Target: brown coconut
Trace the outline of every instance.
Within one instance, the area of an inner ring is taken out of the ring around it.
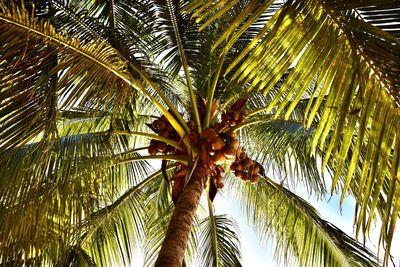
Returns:
[[[236,168],[235,175],[236,177],[241,178],[243,177],[243,172],[237,169]]]
[[[212,143],[217,137],[218,139],[218,136],[215,130],[216,129],[211,128],[207,128],[203,131],[202,135],[206,138],[208,143]]]
[[[231,164],[230,169],[231,171],[235,171],[236,169],[236,163],[232,163],[234,164]]]
[[[245,168],[244,164],[241,162],[240,162],[236,165],[236,169],[240,171],[244,170]]]
[[[170,132],[165,129],[163,131],[162,129],[159,133],[159,136],[166,138],[169,138],[170,136]]]
[[[226,161],[226,157],[224,155],[221,151],[216,151],[216,152],[212,158],[215,163],[221,163],[225,161]]]
[[[231,146],[232,147],[225,147],[223,150],[223,152],[226,158],[229,159],[234,159],[236,155],[236,153],[235,148]]]
[[[250,178],[250,182],[254,184],[255,183],[257,183],[260,177],[259,175],[252,175]]]
[[[166,128],[167,124],[166,122],[160,119],[158,119],[152,122],[153,129],[154,128],[156,130],[162,130]]]
[[[225,145],[225,143],[223,139],[219,137],[215,138],[217,139],[214,139],[211,145],[213,150],[217,151],[222,149]]]
[[[260,170],[259,166],[256,164],[254,164],[252,170],[252,174],[254,175],[258,175]]]
[[[247,168],[251,167],[253,164],[253,160],[251,158],[247,157],[246,159],[245,157],[244,163],[246,167]]]
[[[232,113],[232,118],[236,121],[238,121],[240,116],[240,114],[238,112],[234,111]]]
[[[158,151],[161,152],[165,152],[167,149],[168,148],[166,143],[162,142],[158,142],[156,146]]]
[[[157,145],[151,145],[148,147],[148,151],[149,155],[152,155],[153,156],[157,154],[158,152]]]
[[[162,120],[167,123],[169,122],[165,115],[163,115],[159,118]]]
[[[237,150],[239,146],[239,142],[238,139],[234,139],[232,143],[232,146],[235,150],[236,153],[236,149]]]

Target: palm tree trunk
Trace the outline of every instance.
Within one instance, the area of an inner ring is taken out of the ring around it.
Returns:
[[[184,255],[187,245],[189,235],[191,231],[193,219],[199,203],[202,192],[204,188],[204,183],[206,176],[206,172],[202,164],[198,164],[192,175],[192,176],[179,198],[176,205],[175,209],[168,227],[167,233],[165,238],[157,260],[154,267],[178,267],[182,266]]]

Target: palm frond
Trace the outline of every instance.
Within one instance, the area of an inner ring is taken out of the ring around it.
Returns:
[[[270,178],[263,178],[255,185],[234,180],[228,185],[236,191],[233,195],[241,204],[248,218],[250,223],[254,225],[260,239],[265,242],[268,238],[273,238],[276,242],[276,254],[277,258],[284,262],[284,266],[377,266],[377,260],[374,254],[357,241],[348,236],[336,227],[321,218],[313,207],[305,201],[280,185],[275,183]]]
[[[52,72],[59,75],[57,94],[61,100],[58,104],[60,108],[69,108],[84,107],[94,109],[101,109],[101,107],[117,108],[122,103],[126,103],[131,87],[142,93],[163,113],[169,118],[180,135],[184,136],[184,131],[187,127],[181,116],[171,102],[160,89],[139,66],[127,60],[115,49],[104,42],[82,43],[72,38],[57,33],[52,24],[41,19],[39,23],[24,10],[14,5],[1,4],[1,16],[2,40],[7,46],[6,52],[12,46],[13,50],[1,55],[2,62],[1,68],[5,74],[2,84],[5,88],[3,92],[15,97],[16,88],[22,86],[25,91],[24,79],[32,80],[26,78],[41,72],[41,64],[24,72],[17,80],[9,81],[14,69],[26,69],[27,62],[17,55],[26,53],[30,56],[37,56],[37,50],[40,51],[41,41],[45,41],[48,46],[52,48],[52,53],[57,53],[59,62]],[[19,107],[20,105],[12,105],[14,98],[8,98],[1,109],[8,107]],[[179,124],[161,102],[165,102],[180,122]],[[139,79],[144,79],[150,88],[146,88]],[[47,54],[39,54],[39,57],[47,59]],[[27,93],[31,95],[31,90],[28,85]],[[21,142],[33,137],[22,138]],[[14,61],[17,65],[12,67]],[[4,141],[2,145],[8,145]],[[13,63],[11,65],[3,62]]]
[[[77,136],[68,136],[52,141],[54,149],[47,151],[48,145],[41,142],[23,146],[7,151],[7,158],[2,158],[2,168],[1,195],[0,202],[2,206],[1,213],[1,227],[0,236],[4,247],[1,251],[3,258],[7,260],[7,254],[26,250],[27,255],[33,258],[37,255],[45,256],[55,260],[66,247],[58,242],[74,241],[83,221],[88,218],[91,212],[108,203],[115,201],[122,192],[141,181],[150,170],[144,158],[134,152],[115,154],[115,147],[110,146],[108,134],[85,134]],[[21,225],[26,225],[20,233]],[[128,161],[125,156],[130,156]]]
[[[325,182],[321,175],[317,161],[320,155],[310,156],[311,142],[315,128],[305,129],[304,125],[302,121],[266,118],[251,126],[251,129],[244,128],[241,132],[241,143],[246,144],[246,149],[252,154],[254,159],[266,166],[266,171],[269,172],[291,188],[295,188],[300,184],[305,187],[310,194],[315,194],[320,197],[326,193]]]
[[[345,160],[350,154],[350,140],[355,136],[368,147],[366,158],[360,158],[357,149],[354,154],[354,165],[359,160],[363,161],[364,169],[358,200],[361,210],[357,225],[358,230],[366,216],[370,221],[373,216],[373,210],[367,211],[369,199],[376,204],[385,175],[397,180],[398,171],[392,168],[398,165],[390,155],[400,131],[396,122],[399,118],[399,95],[397,89],[399,85],[399,52],[400,42],[396,37],[354,17],[350,12],[343,12],[343,8],[355,8],[368,6],[370,2],[357,3],[348,1],[340,1],[332,3],[311,0],[309,1],[288,1],[265,25],[265,29],[260,29],[260,36],[254,39],[227,71],[234,71],[233,79],[241,80],[248,84],[248,90],[259,90],[267,94],[292,65],[294,68],[270,103],[266,106],[265,110],[274,112],[275,118],[282,114],[286,120],[300,101],[309,95],[305,94],[310,83],[317,83],[312,93],[315,98],[305,116],[305,124],[308,129],[313,122],[318,110],[323,111],[311,145],[311,152],[315,153],[318,145],[324,156],[323,168],[331,158],[339,158],[336,167],[331,191],[335,189]],[[198,16],[198,11],[212,3],[195,1],[193,5],[194,16]],[[223,1],[213,4],[215,11],[228,6]],[[397,5],[393,0],[376,5],[391,7]],[[346,179],[353,179],[355,169],[352,168]],[[394,206],[394,202],[390,202],[386,208],[390,211]],[[281,12],[286,12],[279,22]]]
[[[355,17],[359,19],[364,20],[373,25],[380,28],[385,31],[394,35],[398,38],[400,37],[400,16],[399,10],[400,6],[399,2],[394,0],[380,1],[359,1],[355,2],[347,1],[343,1],[332,1],[330,5],[334,6],[335,10],[342,10],[342,12],[347,13],[351,12]]]
[[[199,262],[201,262],[201,266],[241,266],[240,260],[241,256],[240,247],[240,242],[238,234],[239,230],[234,220],[226,215],[215,215],[213,218],[207,217],[201,220],[199,228],[199,242],[198,246],[199,254]]]
[[[135,186],[130,188],[109,205],[104,207],[90,215],[90,219],[83,226],[84,231],[78,241],[89,253],[97,265],[111,265],[115,264],[124,265],[129,265],[136,261],[131,257],[137,249],[144,243],[145,233],[145,225],[150,215],[146,210],[148,194],[146,194],[147,188],[156,181],[159,182],[162,172],[158,170]]]

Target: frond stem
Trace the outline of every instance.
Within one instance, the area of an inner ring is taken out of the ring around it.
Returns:
[[[154,103],[156,100],[156,105],[159,110],[163,113],[173,126],[178,133],[182,138],[185,134],[191,132],[187,124],[184,120],[182,116],[175,107],[173,103],[163,94],[158,86],[153,82],[151,80],[147,75],[143,73],[140,69],[130,62],[129,61],[129,66],[139,74],[149,86],[153,88],[153,89],[161,98],[166,104],[171,111],[172,115],[146,90],[142,87],[142,92]],[[178,120],[179,124],[175,125],[177,123],[176,120]],[[157,105],[157,103],[161,105]],[[184,127],[182,128],[179,127]]]
[[[209,218],[211,226],[212,236],[212,242],[213,250],[215,254],[213,260],[213,267],[219,267],[218,254],[218,245],[216,227],[216,223],[214,213],[213,205],[211,199],[210,199],[207,194],[208,206],[209,214]],[[208,182],[207,191],[210,189],[210,179],[212,178],[209,178]]]
[[[231,131],[234,132],[235,132],[245,127],[260,123],[261,122],[269,122],[272,120],[270,119],[257,119],[259,120],[249,121],[245,122],[237,125],[231,128]]]
[[[250,112],[249,111],[248,117],[250,117],[262,112],[267,110],[270,108],[268,107],[264,107],[257,109]]]
[[[190,74],[187,61],[183,47],[182,41],[179,32],[179,30],[176,19],[175,14],[171,0],[167,0],[167,4],[170,14],[171,20],[173,27],[176,39],[178,46],[181,62],[184,70],[186,81],[188,87],[191,105],[194,121],[196,126],[199,133],[201,132],[201,126],[199,112],[198,112],[196,99],[192,85]]]
[[[213,80],[211,86],[208,91],[207,100],[206,112],[204,118],[204,123],[203,127],[204,129],[209,127],[211,112],[213,100],[216,88],[219,78],[222,69],[226,54],[226,50],[225,49],[220,57],[219,64]]]
[[[177,142],[170,139],[159,136],[158,135],[141,132],[133,132],[114,130],[110,130],[112,131],[102,132],[104,133],[108,133],[114,135],[118,135],[137,136],[141,136],[145,137],[159,141],[163,142],[176,148],[180,150],[182,150],[182,146]]]
[[[189,160],[189,159],[187,156],[183,155],[156,155],[152,156],[139,156],[130,158],[122,159],[118,160],[118,164],[122,164],[135,161],[144,160],[151,160],[155,159],[168,160],[181,162],[187,164],[188,164]]]

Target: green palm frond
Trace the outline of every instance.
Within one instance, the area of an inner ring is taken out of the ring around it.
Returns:
[[[128,190],[109,205],[91,214],[90,220],[81,228],[85,229],[83,234],[78,241],[89,253],[97,264],[101,266],[118,264],[122,266],[131,264],[135,262],[131,255],[144,243],[146,221],[149,219],[150,214],[147,214],[146,208],[148,200],[147,187],[159,182],[162,177],[161,171],[157,171],[145,179],[135,186],[128,189]]]
[[[204,42],[205,35],[197,31],[197,29],[189,20],[188,16],[179,13],[180,6],[179,1],[160,1],[156,0],[154,4],[156,10],[159,14],[159,19],[156,24],[156,29],[159,34],[162,49],[168,53],[162,56],[162,60],[166,65],[166,70],[170,72],[173,76],[177,75],[182,66],[182,62],[180,58],[180,45],[186,57],[188,65],[192,66],[206,60],[203,53],[202,42]]]
[[[55,266],[67,266],[76,267],[80,266],[85,267],[95,267],[96,265],[92,258],[81,248],[76,246],[70,248],[65,260],[64,261],[60,261],[55,264]]]
[[[166,1],[84,0],[0,1],[0,264],[55,266],[133,265],[137,263],[133,255],[142,250],[146,266],[153,265],[160,250],[173,210],[171,187],[177,180],[175,162],[189,166],[187,173],[208,174],[214,167],[207,151],[204,136],[197,133],[219,121],[222,114],[231,110],[233,102],[247,100],[243,112],[244,122],[233,127],[242,149],[280,180],[280,184],[262,177],[256,186],[227,178],[226,186],[244,207],[261,240],[274,236],[277,246],[277,258],[287,265],[311,266],[375,266],[381,262],[373,253],[320,217],[314,208],[290,190],[302,184],[310,195],[321,197],[326,194],[326,170],[332,175],[332,191],[341,194],[340,204],[348,194],[356,200],[355,233],[366,238],[375,221],[382,225],[378,247],[385,246],[383,264],[387,263],[400,208],[400,123],[400,95],[398,91],[400,80],[399,2],[394,0],[375,1],[267,0],[170,0]],[[236,223],[226,215],[214,215],[211,201],[207,212],[205,198],[201,198],[182,265],[223,266],[240,266],[240,243]],[[169,121],[180,137],[174,140],[165,138],[147,125],[162,115]],[[149,139],[157,140],[177,148],[176,154],[149,155]],[[154,171],[153,160],[163,160],[163,171]],[[228,131],[224,134],[225,150],[231,145]],[[193,130],[189,120],[195,120],[197,129]],[[197,185],[196,194],[204,188]]]
[[[2,166],[7,166],[1,170],[1,203],[4,207],[1,211],[1,221],[2,231],[0,231],[3,249],[1,251],[4,258],[10,250],[17,251],[24,249],[33,257],[37,255],[58,255],[57,248],[62,251],[65,247],[57,244],[61,241],[68,243],[68,240],[75,240],[83,221],[90,217],[90,213],[109,203],[114,203],[122,192],[133,186],[142,180],[150,170],[145,158],[134,152],[126,151],[115,155],[115,148],[110,146],[108,134],[104,133],[103,135],[87,134],[76,136],[68,136],[52,142],[56,148],[50,151],[43,150],[42,142],[15,148],[7,153],[9,158],[2,160]],[[8,240],[18,241],[18,247],[13,248]],[[25,225],[23,233],[19,232],[20,225]],[[138,199],[135,204],[142,204]]]
[[[260,239],[265,242],[269,238],[273,238],[276,242],[276,252],[277,258],[284,262],[284,266],[377,266],[376,259],[373,253],[365,248],[355,240],[348,236],[336,227],[321,218],[313,207],[305,201],[293,193],[268,178],[263,178],[255,185],[234,180],[229,185],[236,191],[233,195],[241,204],[248,218],[250,223],[254,225]]]
[[[241,256],[240,247],[240,243],[238,234],[239,230],[238,227],[233,219],[226,215],[216,215],[213,217],[207,217],[201,220],[199,228],[199,242],[198,246],[199,254],[199,262],[201,262],[201,266],[241,266],[240,260]]]
[[[399,10],[400,4],[396,1],[391,0],[385,1],[353,1],[353,2],[344,0],[346,1],[332,1],[330,4],[331,6],[347,15],[350,13],[357,19],[364,20],[370,24],[380,28],[385,31],[392,34],[398,38],[400,37],[399,26],[400,22],[399,15],[400,15]]]
[[[353,152],[353,167],[360,159],[364,167],[358,201],[361,211],[358,218],[357,228],[361,229],[361,224],[366,216],[369,221],[373,215],[373,210],[367,211],[369,199],[376,203],[385,175],[397,180],[398,169],[393,168],[399,164],[389,155],[395,147],[395,140],[399,138],[400,127],[396,122],[399,118],[399,95],[397,89],[399,85],[399,53],[400,41],[394,36],[355,17],[351,12],[345,13],[342,9],[353,8],[362,8],[370,4],[351,1],[324,2],[311,0],[309,1],[288,1],[260,30],[260,35],[254,39],[231,66],[226,70],[234,72],[233,78],[248,84],[248,90],[259,90],[267,94],[292,65],[294,68],[270,103],[265,107],[266,111],[274,113],[275,117],[282,116],[287,119],[300,101],[303,99],[308,87],[312,83],[316,83],[312,96],[313,101],[305,116],[305,126],[309,129],[319,109],[323,111],[311,145],[311,152],[315,153],[318,145],[324,156],[323,168],[331,158],[338,158],[333,179],[332,191],[336,188],[345,159],[350,157],[350,141],[355,135],[361,144],[367,145],[367,157],[359,158],[359,144]],[[194,1],[189,10],[198,18],[204,15],[212,17],[229,5],[223,1],[211,2]],[[378,3],[377,8],[398,6],[398,1],[387,1]],[[352,167],[348,173],[347,180],[352,180],[356,170]],[[387,205],[387,211],[391,211],[396,202],[390,201]],[[251,22],[251,17],[243,17],[242,23]],[[207,4],[213,7],[205,11]],[[253,5],[251,0],[246,6]],[[266,2],[264,10],[268,7]]]
[[[275,177],[279,177],[282,183],[286,184],[292,188],[296,188],[299,183],[307,189],[310,194],[315,194],[319,196],[326,194],[325,182],[320,173],[317,163],[317,159],[321,155],[309,156],[312,138],[315,128],[311,128],[306,130],[302,121],[290,120],[270,119],[260,121],[255,125],[251,125],[251,130],[243,129],[241,142],[247,145],[246,147],[256,160],[266,166],[266,172],[270,171]]]
[[[105,41],[107,41],[106,28],[101,22],[98,17],[96,18],[89,15],[89,10],[81,4],[85,1],[80,1],[80,3],[72,3],[72,1],[53,0],[48,3],[50,9],[57,10],[61,10],[52,16],[52,20],[56,26],[56,28],[67,33],[69,36],[73,36],[77,38],[82,41],[89,41],[95,39]],[[36,14],[41,11],[41,6],[36,5]],[[32,8],[28,6],[27,9]]]
[[[387,4],[380,4],[377,6],[368,6],[366,5],[361,7],[357,7],[358,13],[361,17],[363,19],[369,23],[375,26],[380,28],[385,31],[392,34],[398,38],[400,38],[400,33],[399,26],[400,22],[399,17],[400,17],[399,6],[397,2],[392,1]]]
[[[13,46],[13,53],[1,54],[2,63],[1,68],[5,75],[2,84],[10,95],[16,96],[15,89],[23,85],[23,80],[40,72],[42,65],[32,68],[30,72],[23,72],[17,80],[10,81],[14,68],[25,69],[27,62],[17,55],[27,53],[26,57],[35,56],[40,49],[41,41],[47,42],[48,46],[53,48],[52,52],[57,53],[59,62],[52,70],[60,76],[57,82],[57,94],[61,100],[58,105],[62,108],[84,107],[93,109],[97,109],[103,106],[116,108],[121,103],[125,103],[127,96],[133,88],[144,94],[163,113],[169,118],[180,135],[185,135],[182,127],[187,128],[181,116],[171,102],[162,92],[155,82],[150,80],[149,76],[138,66],[124,58],[121,54],[106,43],[100,42],[81,43],[75,39],[58,34],[50,22],[42,20],[38,23],[26,12],[21,11],[16,5],[8,6],[2,3],[1,12],[2,41],[9,46]],[[170,114],[161,102],[164,101],[180,122],[179,124]],[[2,105],[9,104],[0,110],[2,110],[11,105],[14,99],[12,98]],[[141,83],[141,78],[152,88],[147,88]],[[3,62],[14,63],[18,64],[12,68]],[[48,54],[40,54],[39,57],[48,58]],[[27,94],[31,95],[31,90],[28,86]],[[3,147],[8,142],[3,142]],[[31,136],[20,139],[28,139]]]
[[[45,129],[50,115],[56,113],[58,106],[65,107],[89,104],[93,107],[95,99],[101,105],[105,103],[113,103],[112,99],[121,101],[125,94],[120,90],[106,90],[102,92],[93,90],[93,85],[102,88],[112,88],[118,83],[119,88],[128,88],[121,78],[115,79],[115,72],[119,73],[121,77],[127,75],[125,62],[119,60],[117,55],[108,49],[105,44],[81,44],[73,39],[68,39],[56,33],[54,28],[47,22],[38,23],[26,13],[21,11],[15,6],[10,10],[2,3],[1,8],[1,39],[3,44],[13,49],[8,53],[1,53],[1,70],[4,75],[1,81],[2,99],[8,99],[1,102],[0,109],[3,115],[1,123],[2,133],[0,137],[2,141],[2,147],[6,148],[20,143],[24,143],[36,136]],[[58,80],[56,84],[46,85],[47,78],[54,77],[55,74]],[[104,69],[103,76],[95,74],[99,69]],[[41,41],[46,41],[49,45],[44,49]],[[28,68],[26,64],[33,65],[28,71],[20,71]],[[42,106],[49,101],[53,103],[47,107]],[[20,75],[13,75],[17,69]],[[25,130],[21,130],[22,125],[25,125]],[[59,61],[55,67],[54,60]],[[39,57],[45,60],[34,60]],[[60,104],[57,97],[62,99]],[[93,75],[98,76],[95,80]]]

